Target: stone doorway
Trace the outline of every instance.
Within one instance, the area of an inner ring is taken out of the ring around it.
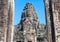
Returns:
[[[33,41],[29,41],[27,42],[31,42]]]

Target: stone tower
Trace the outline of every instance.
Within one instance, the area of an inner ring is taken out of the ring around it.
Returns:
[[[12,10],[12,6],[8,4],[12,4],[8,2],[9,0],[0,0],[0,42],[12,42],[12,35],[13,33],[12,32],[13,30],[12,29],[13,28],[13,10]],[[11,0],[10,0],[11,1]],[[9,33],[8,33],[9,32]]]
[[[46,18],[47,19],[48,36],[51,36],[51,38],[50,37],[48,37],[49,39],[48,39],[49,42],[53,41],[52,42],[60,42],[60,0],[45,0]],[[51,34],[51,35],[49,35],[49,34]],[[49,24],[49,23],[51,23]],[[52,40],[51,39],[52,38]],[[48,19],[49,18],[49,19]],[[50,27],[49,27],[50,26]],[[51,28],[50,27],[51,27]],[[51,29],[51,30],[50,30]],[[50,33],[49,32],[50,32]],[[50,40],[51,40],[51,41]]]
[[[46,38],[45,37],[45,30],[44,32],[45,28],[44,30],[45,25],[39,23],[38,19],[37,14],[32,4],[31,3],[27,3],[23,10],[20,23],[17,25],[15,25],[14,36],[14,42],[44,42]]]
[[[31,3],[27,3],[23,11],[21,19],[22,22],[21,22],[23,25],[22,24],[23,28],[24,32],[23,30],[24,40],[26,42],[36,42],[37,40],[35,39],[37,39],[36,35],[37,23],[38,25],[37,18],[38,20],[36,13],[32,4]]]

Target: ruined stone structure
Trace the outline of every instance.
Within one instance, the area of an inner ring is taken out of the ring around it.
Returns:
[[[37,14],[32,4],[31,3],[27,3],[23,10],[20,23],[16,25],[13,27],[13,15],[14,13],[13,12],[14,8],[13,10],[14,6],[13,8],[14,0],[0,0],[0,42],[60,42],[60,0],[44,0],[45,8],[46,21],[46,25],[39,23],[38,19]],[[12,38],[14,37],[14,39]],[[14,33],[14,36],[13,35]]]
[[[48,33],[47,37],[48,35],[48,42],[60,42],[60,0],[46,0],[44,1],[45,3],[46,17],[47,21],[46,20],[47,24],[47,26],[48,30],[47,28]]]
[[[14,36],[14,42],[46,42],[47,40],[46,33],[46,29],[44,24],[39,23],[38,19],[37,14],[32,4],[31,3],[27,3],[23,10],[20,23],[17,25],[15,25]]]
[[[13,34],[13,0],[0,0],[0,42],[13,42],[13,36],[12,38]]]

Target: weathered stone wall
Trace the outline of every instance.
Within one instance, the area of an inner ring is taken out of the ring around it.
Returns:
[[[59,38],[60,39],[60,0],[45,0],[46,19],[47,19],[46,22],[47,22],[48,33],[51,32],[50,34],[51,34],[52,40],[51,40],[52,42],[60,42]],[[50,39],[47,40],[50,42]],[[48,36],[50,38],[50,36]],[[50,24],[49,23],[50,23]],[[50,25],[51,25],[51,26]],[[49,26],[50,26],[50,27]],[[50,28],[51,27],[51,28]],[[50,29],[51,29],[51,30]],[[49,30],[50,30],[50,31]],[[49,34],[48,35],[49,35]]]
[[[59,38],[60,40],[60,0],[52,0],[52,5],[53,15],[54,21],[55,33],[55,38],[56,42],[60,42]]]
[[[8,0],[0,0],[0,42],[6,42],[7,29],[7,25],[8,21],[7,23],[8,19]]]
[[[10,0],[0,0],[0,42],[12,42],[12,37],[13,39],[12,34],[13,29],[12,31],[13,23],[13,6],[12,8],[13,4],[12,6],[8,4],[12,4],[8,2]]]

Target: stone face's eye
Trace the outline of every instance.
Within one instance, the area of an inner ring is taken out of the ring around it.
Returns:
[[[22,19],[23,23],[26,19]]]

